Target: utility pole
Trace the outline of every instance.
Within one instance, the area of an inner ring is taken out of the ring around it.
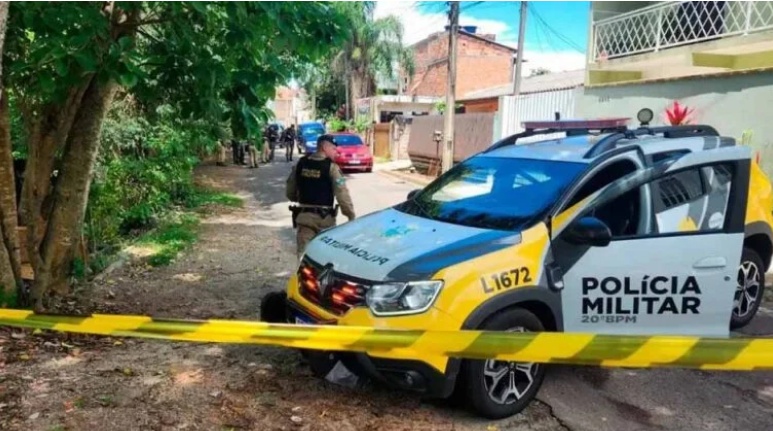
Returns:
[[[519,34],[517,43],[517,47],[513,95],[518,96],[520,93],[520,89],[522,73],[522,65],[524,44],[527,10],[527,1],[520,1],[520,11]]]
[[[459,1],[451,1],[450,6],[449,19],[450,23],[449,30],[449,43],[447,72],[448,78],[446,100],[444,115],[444,142],[441,163],[442,172],[444,173],[451,169],[453,165],[454,143],[455,90],[456,82],[457,44],[459,12]]]

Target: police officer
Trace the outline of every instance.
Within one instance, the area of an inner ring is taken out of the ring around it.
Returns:
[[[227,145],[225,141],[220,138],[217,142],[217,149],[218,153],[217,158],[217,166],[226,166],[226,159]]]
[[[307,243],[322,230],[335,226],[337,209],[334,205],[334,199],[338,201],[343,214],[351,221],[356,217],[352,201],[343,174],[333,160],[336,156],[337,148],[334,139],[331,135],[321,135],[317,141],[317,150],[314,154],[303,156],[293,168],[287,180],[286,187],[286,195],[289,200],[299,204],[293,208],[294,227],[297,227],[297,255],[300,260]]]
[[[241,156],[240,157],[240,152],[241,146],[237,139],[233,138],[231,140],[232,153],[233,159],[233,163],[236,165],[240,164]]]
[[[293,154],[295,146],[296,135],[295,130],[295,125],[293,124],[287,129],[283,132],[282,139],[285,145],[286,151],[286,161],[290,163],[293,159]]]
[[[247,146],[250,158],[250,162],[249,167],[252,168],[259,168],[258,151],[256,145],[252,140],[247,140]]]

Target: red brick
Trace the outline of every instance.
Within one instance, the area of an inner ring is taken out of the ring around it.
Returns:
[[[480,35],[476,37],[460,33],[457,46],[457,66],[456,97],[461,97],[470,92],[506,84],[512,82],[514,55],[514,50],[493,42],[493,35]],[[406,92],[412,95],[441,97],[445,95],[447,82],[448,33],[444,32],[434,34],[414,45],[415,72],[408,84]]]

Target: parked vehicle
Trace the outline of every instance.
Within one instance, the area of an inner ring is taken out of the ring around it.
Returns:
[[[297,137],[299,154],[307,153],[308,154],[316,152],[317,139],[326,132],[324,125],[317,122],[307,122],[305,123],[301,123],[298,127]]]
[[[369,148],[363,141],[359,135],[351,133],[333,133],[337,145],[338,155],[335,161],[342,170],[357,170],[367,172],[372,172],[374,160]]]
[[[290,322],[414,330],[548,331],[616,335],[672,335],[730,337],[730,330],[750,324],[764,296],[764,276],[773,255],[773,191],[770,180],[751,156],[751,149],[705,125],[627,128],[627,118],[584,121],[551,121],[524,123],[525,132],[508,137],[460,163],[425,188],[409,193],[406,202],[325,231],[309,243],[297,272],[287,284],[287,318]],[[522,411],[537,394],[549,364],[457,359],[429,353],[407,358],[397,349],[367,353],[328,352],[352,371],[433,397],[447,397],[457,391],[478,414],[490,418],[504,418]],[[565,131],[566,137],[547,137],[535,143],[517,144],[521,138],[552,134]],[[356,138],[343,135],[338,142],[351,142]]]

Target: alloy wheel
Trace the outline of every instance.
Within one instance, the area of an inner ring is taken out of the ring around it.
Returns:
[[[484,367],[484,384],[487,392],[492,401],[502,405],[514,403],[523,398],[532,386],[538,371],[539,364],[535,363],[522,363],[501,361],[492,359],[486,361]],[[508,329],[506,332],[525,332],[523,327]]]
[[[762,275],[759,269],[755,263],[751,261],[744,261],[739,268],[737,280],[737,287],[734,299],[734,305],[733,312],[737,317],[742,318],[746,316],[753,309],[755,304],[759,299]]]

